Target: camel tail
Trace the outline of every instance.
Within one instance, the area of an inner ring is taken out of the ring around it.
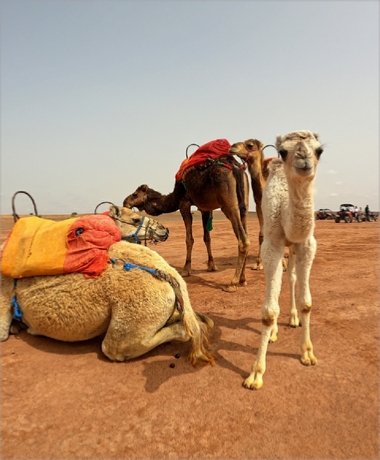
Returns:
[[[209,341],[208,339],[210,330],[213,326],[213,321],[204,315],[196,312],[192,309],[185,282],[183,280],[180,284],[183,303],[183,311],[182,320],[187,334],[190,338],[191,342],[191,348],[189,354],[189,361],[193,366],[210,364],[214,364],[215,360],[215,356],[209,351]]]
[[[238,201],[239,208],[240,212],[240,217],[242,218],[246,215],[247,211],[247,209],[245,201],[245,191],[244,172],[239,168],[235,167],[233,168],[233,172],[236,182],[236,190]]]

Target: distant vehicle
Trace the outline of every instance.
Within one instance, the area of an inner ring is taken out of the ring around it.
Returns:
[[[359,223],[363,220],[359,214],[360,213],[355,213],[355,206],[351,204],[341,204],[340,207],[339,211],[336,213],[335,218],[335,222],[339,224],[341,220],[345,221],[347,223],[351,223],[355,217]]]
[[[326,208],[322,208],[317,211],[316,212],[316,220],[331,220],[335,219],[336,215],[335,214],[331,209]]]
[[[367,222],[375,221],[375,223],[378,219],[378,213],[372,212],[370,211],[369,215],[369,219],[368,220],[365,214],[366,213],[362,213],[361,217],[362,221],[369,221]]]

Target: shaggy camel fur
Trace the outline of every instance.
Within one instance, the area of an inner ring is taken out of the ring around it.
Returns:
[[[262,245],[262,255],[266,281],[266,296],[262,311],[262,333],[257,357],[253,364],[251,373],[243,385],[250,389],[260,389],[263,384],[263,377],[266,367],[266,356],[268,344],[277,340],[278,327],[277,322],[280,310],[278,301],[281,288],[282,274],[282,260],[285,246],[289,247],[289,261],[287,274],[290,285],[291,308],[290,313],[290,326],[297,327],[299,323],[297,308],[300,310],[302,319],[301,363],[305,365],[314,365],[318,362],[313,353],[313,347],[310,337],[310,316],[312,305],[312,300],[309,285],[309,276],[316,250],[316,241],[313,234],[315,222],[313,196],[314,181],[320,156],[323,151],[318,134],[307,131],[299,131],[287,134],[283,137],[278,136],[276,146],[282,160],[273,160],[269,167],[270,171],[268,180],[264,190],[262,206],[264,217],[264,237]],[[299,288],[297,300],[295,298],[295,286],[297,279]]]
[[[210,319],[199,313],[194,312],[191,306],[186,284],[175,269],[170,266],[160,255],[146,247],[121,241],[109,247],[108,254],[110,259],[109,266],[100,277],[89,279],[78,273],[62,275],[42,276],[18,279],[15,287],[13,279],[2,276],[0,341],[5,341],[8,337],[13,314],[12,300],[15,296],[23,314],[22,321],[27,325],[29,334],[46,336],[58,340],[71,342],[86,340],[105,333],[105,337],[102,343],[102,351],[110,360],[123,361],[141,356],[161,344],[172,340],[191,341],[190,360],[193,365],[199,362],[212,363],[214,358],[208,350],[207,332],[214,325]],[[129,264],[134,264],[143,268],[135,268]],[[154,273],[146,270],[159,270]]]
[[[254,199],[256,206],[256,212],[259,222],[260,229],[259,238],[259,247],[258,254],[255,265],[251,268],[257,270],[262,270],[263,268],[261,256],[261,247],[263,239],[263,224],[262,201],[263,192],[269,173],[268,164],[273,159],[269,158],[265,160],[263,151],[265,147],[263,143],[255,139],[249,139],[243,142],[234,143],[231,147],[229,151],[231,154],[236,155],[244,161],[248,166],[248,170],[251,177],[251,185]],[[286,271],[287,263],[287,259],[283,258],[283,271]]]
[[[163,195],[145,185],[138,187],[135,192],[125,198],[122,206],[129,207],[135,207],[155,216],[180,210],[186,230],[186,245],[187,251],[185,265],[180,275],[188,277],[191,273],[191,257],[194,240],[192,230],[192,219],[191,206],[195,205],[201,211],[205,243],[208,255],[208,271],[217,271],[211,249],[211,239],[209,225],[213,210],[220,208],[230,221],[235,235],[238,240],[238,259],[235,273],[230,285],[223,287],[225,291],[232,292],[236,291],[239,285],[246,285],[245,270],[246,259],[250,245],[247,233],[247,219],[249,187],[248,177],[239,164],[231,155],[224,155],[219,158],[219,163],[214,162],[204,166],[189,168],[185,173],[183,182],[176,181],[173,192]],[[224,167],[223,163],[231,167]]]

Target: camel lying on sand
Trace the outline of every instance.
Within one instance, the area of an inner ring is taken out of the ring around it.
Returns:
[[[144,246],[121,241],[112,245],[108,251],[109,265],[100,277],[88,279],[80,273],[60,275],[40,276],[18,279],[16,285],[12,278],[2,276],[0,341],[8,339],[15,301],[22,313],[22,321],[27,325],[29,334],[46,336],[58,340],[70,342],[87,340],[105,333],[101,351],[111,360],[122,361],[141,356],[161,344],[173,340],[192,342],[189,357],[191,364],[204,363],[213,363],[213,356],[208,350],[208,331],[213,325],[212,320],[192,310],[186,284],[177,271],[173,268],[157,253]]]

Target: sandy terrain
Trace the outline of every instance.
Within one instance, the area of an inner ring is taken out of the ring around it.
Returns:
[[[299,363],[301,330],[288,328],[288,288],[285,274],[281,303],[279,341],[269,346],[264,386],[260,391],[248,391],[241,386],[247,376],[258,348],[261,326],[261,307],[264,297],[264,273],[251,270],[257,248],[258,222],[252,215],[249,224],[251,246],[247,273],[249,285],[232,294],[221,291],[221,285],[232,280],[237,254],[237,243],[228,221],[222,218],[214,219],[213,252],[220,272],[206,273],[206,254],[202,239],[201,223],[196,212],[193,275],[186,279],[194,308],[209,315],[215,322],[210,344],[218,358],[215,366],[194,369],[186,360],[188,345],[175,342],[163,345],[142,357],[127,363],[112,363],[101,354],[100,339],[74,344],[57,342],[47,338],[30,336],[24,331],[2,344],[2,458],[26,459],[143,458],[353,458],[379,458],[378,417],[378,351],[379,323],[378,319],[379,243],[378,223],[337,224],[332,221],[316,221],[318,250],[312,272],[311,283],[314,306],[311,319],[311,332],[318,366],[307,368]],[[159,218],[171,229],[168,241],[152,247],[177,269],[181,269],[185,259],[184,227],[177,213]],[[2,216],[2,242],[13,223],[12,218]]]

